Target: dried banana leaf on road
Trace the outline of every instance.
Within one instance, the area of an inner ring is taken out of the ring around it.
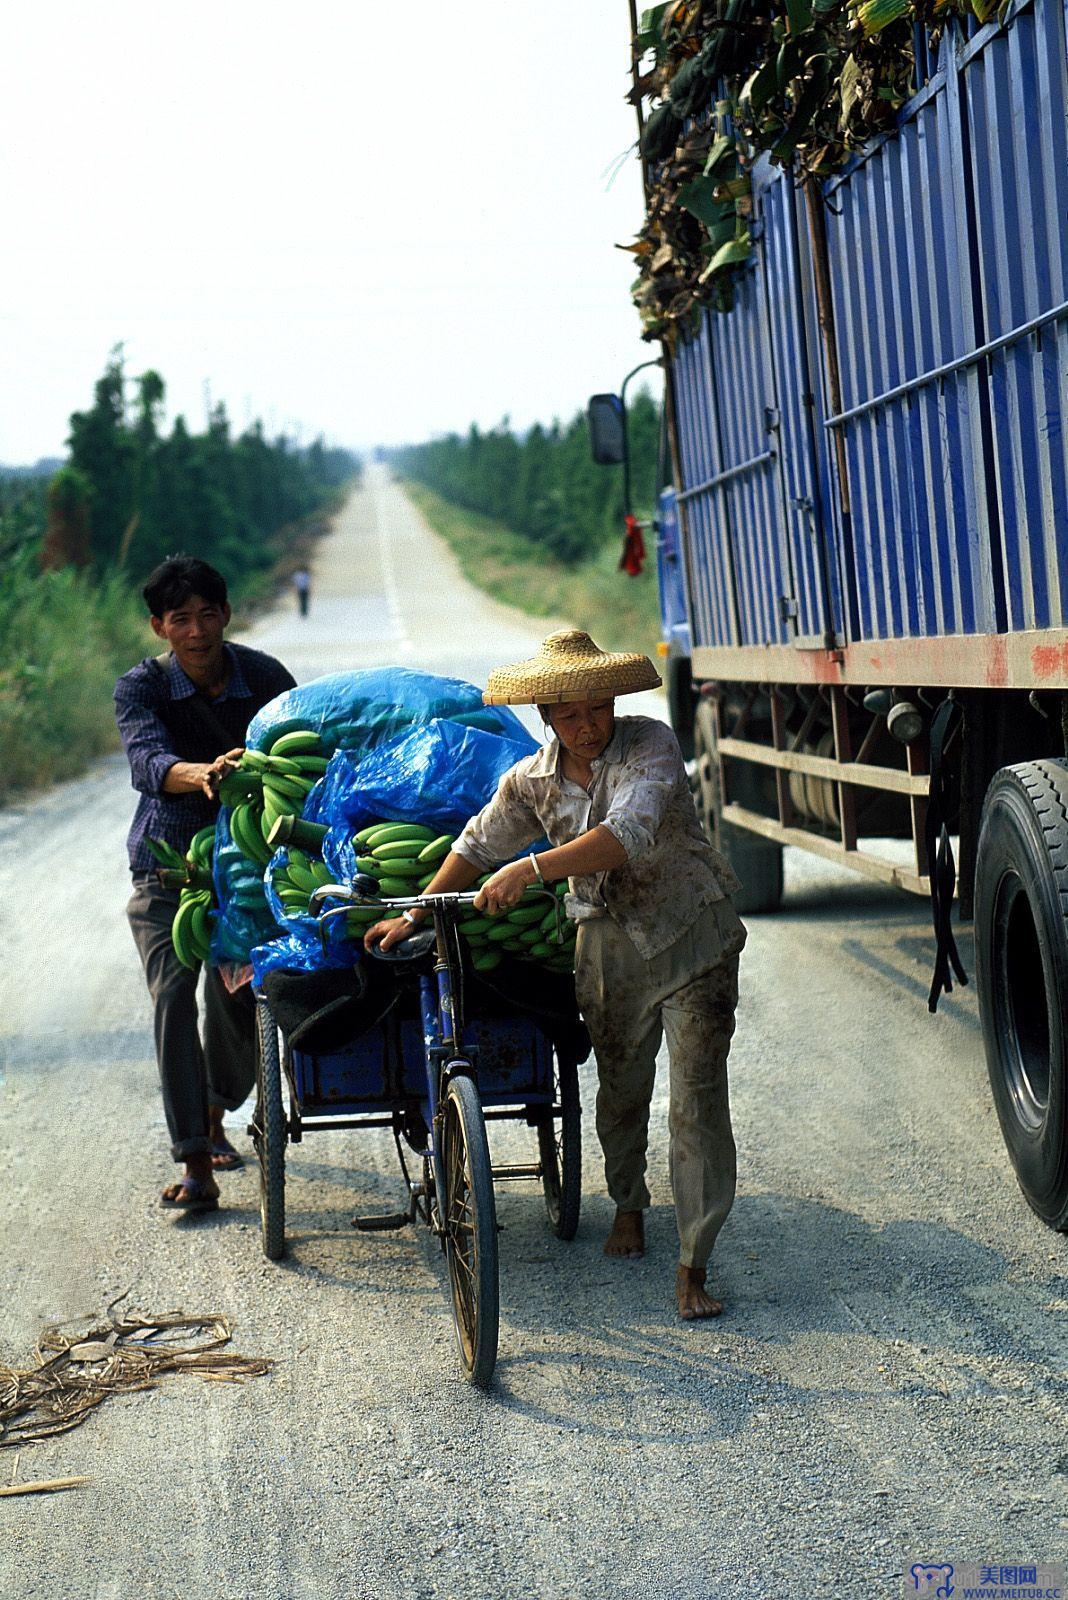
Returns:
[[[15,1446],[68,1431],[82,1423],[87,1415],[111,1395],[153,1388],[168,1373],[191,1371],[209,1379],[235,1381],[267,1374],[274,1364],[269,1358],[249,1357],[224,1350],[233,1336],[230,1319],[218,1313],[192,1317],[178,1312],[151,1317],[131,1311],[71,1334],[54,1325],[46,1329],[39,1340],[35,1366],[21,1370],[0,1362],[0,1447]]]

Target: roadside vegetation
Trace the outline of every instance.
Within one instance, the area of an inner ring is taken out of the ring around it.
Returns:
[[[495,598],[535,616],[555,618],[588,631],[603,648],[640,650],[653,656],[660,636],[655,568],[648,563],[642,576],[631,578],[618,570],[619,541],[603,542],[593,556],[570,565],[540,551],[537,545],[500,522],[454,505],[426,486],[408,481],[405,488],[434,531],[451,546],[467,579]]]
[[[393,464],[432,528],[452,547],[467,578],[490,595],[536,616],[559,618],[587,629],[602,646],[654,652],[659,633],[654,549],[649,536],[645,572],[634,578],[618,570],[624,531],[621,468],[598,467],[591,458],[585,417],[580,412],[568,425],[536,426],[520,437],[506,423],[486,434],[472,429],[394,453]],[[654,495],[659,416],[654,400],[642,392],[629,408],[632,474],[637,514],[648,520]]]
[[[151,650],[152,637],[146,625],[143,605],[122,579],[115,577],[96,583],[71,567],[41,572],[37,550],[29,548],[4,564],[0,579],[0,801],[15,792],[75,775],[93,757],[117,745],[111,695],[116,677]]]
[[[117,747],[111,695],[116,677],[156,647],[139,590],[150,569],[167,555],[183,550],[203,557],[226,573],[236,610],[247,611],[272,594],[280,578],[308,559],[310,545],[360,466],[348,453],[326,449],[320,441],[301,451],[284,437],[268,441],[259,423],[234,439],[223,407],[217,406],[203,435],[192,434],[180,416],[162,433],[163,380],[152,371],[135,380],[133,405],[127,404],[128,383],[116,354],[96,386],[93,407],[71,417],[70,458],[55,473],[0,475],[0,804],[16,792],[75,775],[95,756]]]

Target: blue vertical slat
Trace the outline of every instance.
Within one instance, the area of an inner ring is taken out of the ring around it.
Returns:
[[[816,482],[823,519],[832,625],[843,641],[860,637],[852,523],[845,513],[838,452],[824,424],[831,411],[825,348],[813,254],[813,238],[808,199],[798,194],[794,206],[794,227],[803,309],[808,370],[813,376],[811,429]]]
[[[994,32],[979,39],[964,65],[976,204],[976,230],[986,338],[1002,336],[1068,299],[1068,276],[1065,269],[1065,219],[1068,215],[1068,115],[1064,13],[1052,0],[1038,0],[1034,8],[1021,12],[1004,34]],[[1068,616],[1065,535],[1068,518],[1068,468],[1065,457],[1065,326],[1061,324],[1013,341],[991,357],[989,371],[998,508],[1003,535],[1001,551],[1009,626],[1016,628],[1060,627]]]
[[[680,491],[700,480],[700,464],[702,429],[696,407],[694,381],[695,358],[691,342],[682,342],[679,347],[673,367],[677,439],[681,474]],[[709,586],[715,579],[710,577],[708,555],[703,532],[691,510],[687,516],[693,582],[691,595],[695,641],[700,644],[723,643],[713,619]]]
[[[842,628],[837,589],[830,580],[832,568],[825,549],[829,512],[820,486],[812,419],[819,387],[806,337],[797,214],[800,194],[789,176],[774,169],[761,171],[758,189],[762,223],[762,248],[775,395],[780,415],[778,434],[793,596],[798,606],[797,631],[804,641],[822,640],[828,632],[836,636]]]
[[[981,373],[974,365],[956,372],[939,385],[944,443],[943,469],[950,488],[951,535],[946,553],[953,607],[945,632],[993,632],[998,622],[993,582],[992,544],[995,528],[988,497],[988,404]],[[960,86],[956,72],[955,33],[950,28],[943,39],[942,56],[947,82],[943,113],[938,118],[935,145],[939,187],[938,226],[946,263],[945,273],[933,275],[940,317],[948,331],[942,360],[951,361],[976,348],[982,332],[981,314],[975,299],[973,259],[965,129],[961,119]]]
[[[773,394],[763,299],[756,269],[751,262],[736,281],[734,307],[729,313],[706,316],[710,369],[715,389],[721,451],[719,471],[724,472],[754,460],[769,448],[764,412]],[[787,642],[788,633],[780,611],[780,597],[785,591],[783,508],[775,461],[732,477],[715,491],[729,526],[739,607],[740,643],[755,645]]]
[[[954,81],[944,48],[939,73],[908,113],[897,138],[877,141],[832,190],[835,209],[827,226],[844,407],[846,411],[894,391],[975,348],[960,172],[962,158],[955,126]],[[977,373],[965,371],[914,388],[848,421],[844,430],[854,537],[857,615],[863,637],[916,637],[993,625],[989,522],[983,509],[985,478]]]
[[[717,591],[720,629],[725,642],[739,643],[743,635],[741,627],[740,599],[729,509],[720,491],[716,490],[698,497],[700,512],[710,543],[715,543],[717,564],[723,571],[724,581]],[[698,338],[700,403],[706,442],[705,467],[701,482],[706,482],[722,470],[724,461],[721,408],[712,365],[711,326],[710,316],[707,312],[702,315]]]
[[[707,495],[699,494],[687,500],[685,513],[690,543],[694,640],[697,645],[721,646],[736,643],[731,563],[728,547],[728,532]],[[704,327],[695,337],[680,343],[674,365],[676,388],[676,418],[683,491],[705,482],[718,470],[719,459],[713,394]]]
[[[887,179],[892,194],[892,215],[909,219],[901,234],[902,255],[896,277],[893,311],[899,370],[906,374],[924,370],[923,342],[929,319],[924,317],[925,296],[915,294],[918,272],[925,271],[926,262],[918,267],[917,259],[925,254],[923,237],[912,214],[919,134],[915,121],[901,131],[901,160],[888,166]],[[904,434],[902,455],[909,468],[906,486],[912,552],[911,563],[914,577],[910,631],[920,635],[937,630],[936,566],[935,533],[931,515],[931,499],[927,489],[930,467],[920,403],[910,399],[899,411]]]

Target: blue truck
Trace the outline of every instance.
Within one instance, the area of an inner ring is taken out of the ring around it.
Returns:
[[[743,882],[746,910],[773,911],[782,896],[784,846],[799,846],[933,902],[936,958],[930,1005],[964,972],[953,938],[955,917],[974,921],[976,981],[991,1087],[1007,1147],[1027,1201],[1051,1227],[1068,1228],[1068,92],[1064,0],[1013,0],[999,22],[947,25],[934,52],[918,37],[915,92],[896,122],[818,189],[762,158],[753,167],[752,253],[738,272],[730,311],[704,310],[698,328],[662,356],[671,486],[659,496],[656,549],[671,719],[691,761],[696,801],[710,835],[728,852]],[[590,403],[595,452],[611,460],[621,401],[602,395]]]

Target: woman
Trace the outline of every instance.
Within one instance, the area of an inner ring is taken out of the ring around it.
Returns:
[[[707,1260],[735,1196],[736,1158],[730,1119],[726,1066],[737,998],[738,957],[747,935],[729,900],[739,883],[723,857],[707,842],[696,816],[678,743],[667,724],[647,717],[615,717],[615,696],[659,685],[655,668],[643,655],[603,653],[585,633],[568,630],[548,636],[538,656],[491,674],[485,703],[536,703],[553,736],[542,750],[521,760],[502,777],[495,797],[464,829],[426,892],[460,891],[500,863],[474,903],[490,916],[513,907],[530,886],[569,878],[568,914],[576,920],[576,994],[594,1044],[599,1076],[596,1123],[616,1216],[604,1250],[610,1257],[635,1258],[644,1254],[643,1212],[650,1202],[645,1180],[648,1121],[659,1044],[666,1032],[670,1060],[669,1163],[681,1246],[675,1298],[683,1319],[716,1316],[724,1307],[705,1291]],[[370,927],[364,942],[389,947],[410,934],[425,914],[418,908]],[[542,836],[551,840],[551,849],[511,859]]]

